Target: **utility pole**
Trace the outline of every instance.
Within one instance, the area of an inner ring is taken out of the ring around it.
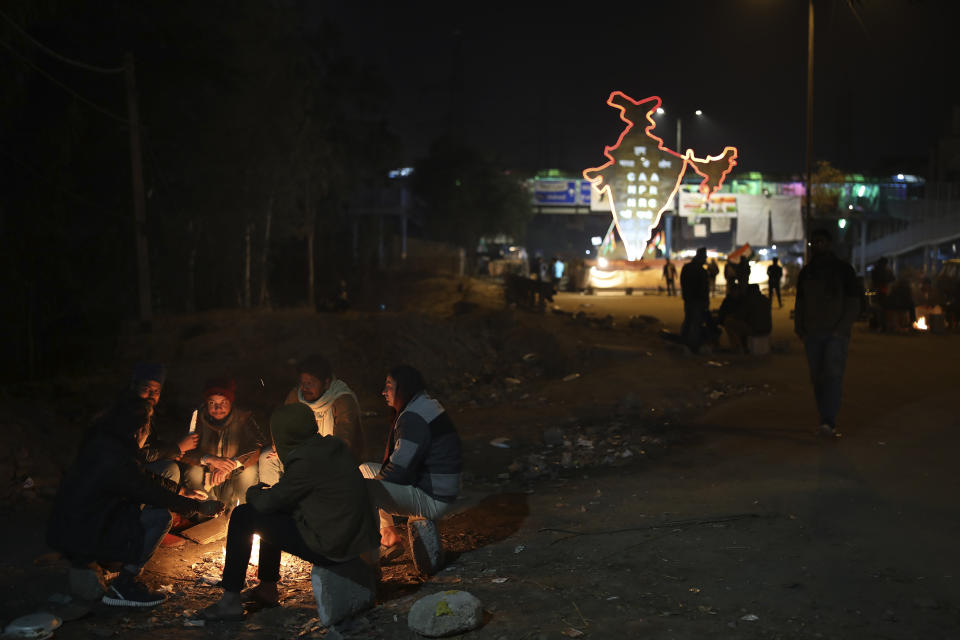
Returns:
[[[145,199],[142,164],[138,105],[135,81],[134,59],[132,53],[128,52],[124,54],[124,69],[130,137],[130,152],[137,260],[139,300],[139,317],[142,325],[149,326],[152,321],[152,306],[150,280],[149,255],[146,228]]]
[[[805,173],[806,183],[806,194],[804,217],[804,235],[805,263],[809,256],[809,239],[811,231],[812,217],[811,213],[812,201],[812,183],[813,141],[812,133],[813,125],[813,89],[814,39],[814,5],[813,0],[808,0],[808,47],[806,125],[806,169]]]

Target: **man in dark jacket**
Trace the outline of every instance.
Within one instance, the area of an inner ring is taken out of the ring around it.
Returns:
[[[150,421],[150,430],[146,443],[141,450],[142,457],[148,464],[148,470],[169,479],[175,483],[180,484],[180,468],[177,462],[183,454],[195,448],[198,440],[197,434],[193,433],[189,434],[176,443],[167,443],[157,438],[155,418],[152,414]],[[166,368],[161,363],[141,362],[135,365],[131,379],[130,390],[139,397],[148,401],[155,412],[165,382]],[[124,391],[123,396],[129,392]]]
[[[179,495],[175,483],[145,471],[142,450],[148,436],[153,404],[130,393],[98,420],[86,435],[75,462],[64,476],[48,525],[47,540],[49,545],[77,563],[101,562],[124,563],[121,572],[103,597],[103,603],[114,606],[143,607],[157,605],[166,598],[163,594],[151,591],[137,579],[171,525],[171,511],[187,516],[195,514],[215,515],[222,510],[223,504],[215,501],[200,501]]]
[[[831,236],[826,229],[818,229],[811,234],[811,258],[798,275],[796,303],[794,314],[796,334],[803,340],[820,419],[820,433],[829,437],[839,437],[836,427],[836,417],[840,409],[843,377],[852,326],[859,314],[862,294],[854,269],[850,264],[838,258],[831,250]]]
[[[284,474],[271,488],[261,483],[247,490],[247,503],[233,510],[228,529],[223,580],[224,594],[219,601],[199,613],[206,620],[240,619],[243,615],[242,601],[248,599],[270,604],[277,604],[281,550],[319,565],[330,565],[367,555],[377,558],[372,553],[378,546],[377,528],[364,480],[347,445],[335,436],[318,434],[314,412],[302,402],[280,406],[271,416],[270,427],[277,454],[284,466]],[[259,584],[242,595],[254,532],[260,536],[260,551],[258,567]]]
[[[768,291],[771,303],[775,291],[779,307],[783,308],[781,296],[781,281],[783,273],[783,269],[779,262],[779,258],[773,257],[771,265],[767,267],[768,283]]]
[[[228,512],[237,504],[245,503],[247,489],[258,482],[258,460],[265,439],[251,412],[235,407],[235,383],[231,378],[211,378],[204,385],[204,404],[195,411],[191,419],[190,432],[199,435],[198,447],[182,455],[181,464],[185,468],[183,483],[189,489],[202,490],[224,503]]]
[[[712,339],[714,335],[704,336],[706,324],[706,333],[713,334],[715,330],[709,310],[709,277],[705,267],[706,257],[706,248],[699,248],[692,260],[683,266],[680,276],[681,292],[684,303],[684,318],[681,333],[685,343],[695,354],[706,338]]]

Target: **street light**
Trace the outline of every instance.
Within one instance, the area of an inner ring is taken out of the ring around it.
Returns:
[[[813,140],[812,136],[813,118],[813,73],[814,51],[814,11],[813,0],[808,1],[808,49],[807,82],[806,127],[806,180],[805,225],[806,239],[810,237],[810,226],[812,222],[811,210],[812,192],[812,170]],[[809,257],[809,242],[804,243],[806,257]]]
[[[664,253],[668,258],[671,254],[672,246],[672,235],[671,231],[672,223],[672,215],[665,213],[663,217],[664,241]],[[676,119],[676,152],[682,156],[685,155],[682,145],[682,119],[679,115]],[[680,189],[678,188],[675,196],[674,209],[675,213],[679,216]],[[703,117],[703,110],[697,109],[693,112],[696,117]],[[657,115],[664,115],[665,112],[662,107],[656,110]]]

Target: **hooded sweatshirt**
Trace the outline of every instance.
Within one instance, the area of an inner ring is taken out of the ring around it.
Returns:
[[[253,486],[247,492],[247,502],[259,511],[266,513],[290,513],[303,540],[311,550],[334,561],[346,560],[376,548],[379,543],[378,529],[364,479],[346,444],[337,437],[318,434],[313,412],[304,404],[296,403],[282,406],[272,414],[270,426],[276,450],[285,470],[281,480],[271,487]]]

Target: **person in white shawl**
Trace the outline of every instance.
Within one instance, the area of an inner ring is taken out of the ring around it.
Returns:
[[[299,380],[298,385],[290,390],[284,404],[303,403],[313,411],[320,435],[333,435],[343,440],[357,461],[364,460],[365,441],[361,423],[359,406],[356,396],[345,382],[336,377],[328,360],[322,356],[314,354],[309,356],[299,363],[297,369]],[[268,485],[276,484],[283,472],[283,467],[272,446],[260,458],[260,481]]]

